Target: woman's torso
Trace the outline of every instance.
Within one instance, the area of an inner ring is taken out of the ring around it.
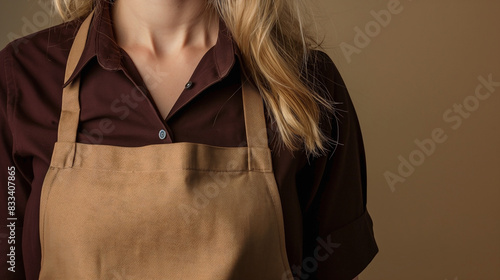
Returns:
[[[93,144],[135,147],[156,144],[166,144],[174,142],[191,142],[226,147],[246,146],[241,92],[239,59],[234,43],[224,30],[220,30],[218,42],[201,60],[192,76],[192,86],[183,90],[166,119],[163,118],[146,87],[143,79],[129,56],[105,35],[111,33],[111,26],[101,19],[97,21],[77,70],[81,75],[81,108],[80,125],[77,136],[77,142]],[[31,181],[25,183],[31,187],[24,214],[23,243],[24,260],[28,273],[28,279],[34,279],[40,267],[40,249],[38,229],[39,219],[39,203],[42,183],[50,163],[53,146],[57,138],[57,129],[60,112],[65,61],[71,46],[71,38],[78,26],[74,23],[60,26],[33,35],[28,41],[13,42],[13,70],[17,70],[15,81],[19,90],[14,102],[17,109],[14,113],[15,131],[15,153],[20,159],[21,172],[30,172],[23,175]],[[287,237],[287,252],[290,262],[297,263],[301,255],[301,206],[296,189],[295,173],[307,162],[303,154],[282,150],[273,152],[273,168],[283,204]],[[270,146],[276,136],[272,124],[268,122]],[[152,71],[150,79],[157,78]]]

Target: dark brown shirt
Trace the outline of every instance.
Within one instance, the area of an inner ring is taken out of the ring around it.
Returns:
[[[110,8],[105,5],[97,11],[83,55],[73,76],[81,75],[81,114],[77,142],[121,146],[139,146],[180,142],[193,142],[225,147],[245,145],[245,132],[240,84],[240,61],[238,48],[221,20],[217,43],[203,57],[189,81],[191,85],[185,88],[166,119],[162,118],[144,82],[163,78],[153,64],[148,75],[141,76],[127,53],[116,44],[111,21]],[[366,164],[361,132],[353,105],[343,81],[333,62],[324,52],[316,51],[318,58],[314,63],[313,79],[336,103],[336,116],[330,116],[331,125],[322,126],[339,144],[332,148],[328,155],[313,158],[300,151],[292,152],[275,148],[276,130],[272,122],[268,120],[269,136],[275,176],[281,197],[285,224],[286,247],[290,265],[295,275],[303,268],[303,274],[299,279],[324,279],[351,280],[366,267],[378,251],[372,229],[372,221],[366,209]],[[81,21],[77,20],[47,29],[12,42],[0,54],[0,126],[1,132],[0,155],[0,181],[3,186],[0,191],[0,279],[37,279],[40,267],[39,216],[39,203],[42,184],[50,163],[52,150],[56,140],[66,59]],[[8,271],[10,259],[15,259],[15,272]],[[12,165],[16,169],[15,178],[9,177],[8,170]]]

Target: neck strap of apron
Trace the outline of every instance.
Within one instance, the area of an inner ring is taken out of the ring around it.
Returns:
[[[263,100],[259,92],[248,79],[242,75],[242,92],[247,143],[248,147],[268,148],[268,141],[266,124],[264,110]],[[60,120],[58,130],[58,142],[64,142],[75,143],[77,134],[80,112],[79,94],[80,86],[80,77],[78,76],[63,89],[62,104]],[[93,11],[85,20],[80,27],[74,41],[68,57],[65,74],[65,83],[68,80],[75,70],[85,47],[90,26],[95,11]]]
[[[68,142],[72,143],[76,142],[76,138],[80,114],[79,92],[80,84],[80,76],[76,76],[74,80],[63,88],[61,112],[58,129],[58,142]],[[90,15],[85,20],[80,27],[74,41],[69,54],[66,66],[65,77],[64,82],[66,83],[76,68],[85,47],[90,26],[94,14],[93,10]]]

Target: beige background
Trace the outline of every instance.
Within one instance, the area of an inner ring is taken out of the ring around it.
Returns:
[[[369,209],[374,220],[376,236],[381,252],[360,277],[364,280],[404,279],[409,280],[465,280],[500,279],[500,128],[500,86],[484,100],[478,100],[474,95],[480,76],[500,82],[500,2],[493,0],[468,1],[464,0],[314,0],[314,6],[318,11],[319,26],[327,33],[326,49],[338,66],[350,91],[360,119],[365,141],[369,171]],[[1,0],[0,19],[0,47],[4,46],[11,38],[29,33],[54,23],[46,9],[35,0]],[[414,142],[432,138],[434,130],[442,133],[433,149],[424,154]],[[412,174],[399,174],[398,168],[402,158],[409,162],[410,156],[415,166]],[[386,9],[393,13],[390,21],[381,26],[375,19],[373,14]],[[396,182],[391,186],[384,176],[389,171],[405,182]],[[360,40],[358,29],[364,30],[367,25],[370,42]],[[452,110],[465,102],[464,118]],[[349,54],[344,51],[355,48],[357,52]],[[484,87],[479,93],[488,93]]]

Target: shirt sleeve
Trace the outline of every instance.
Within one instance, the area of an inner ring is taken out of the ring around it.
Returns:
[[[320,52],[316,64],[316,79],[334,104],[335,112],[327,121],[332,141],[336,141],[327,155],[311,159],[301,172],[302,182],[302,193],[307,199],[304,206],[304,241],[301,279],[338,280],[352,280],[367,266],[378,252],[378,248],[374,238],[372,221],[366,207],[367,199],[367,175],[364,146],[359,122],[351,98],[338,70],[326,53]]]
[[[11,122],[13,113],[14,91],[12,87],[13,81],[11,78],[12,74],[11,60],[7,51],[8,47],[0,52],[0,128],[1,132],[0,151],[0,182],[1,186],[0,191],[0,279],[10,280],[17,279],[25,279],[22,249],[22,235],[24,211],[28,194],[31,187],[21,174],[21,169],[25,168],[22,159],[14,159],[14,137],[13,126]]]

